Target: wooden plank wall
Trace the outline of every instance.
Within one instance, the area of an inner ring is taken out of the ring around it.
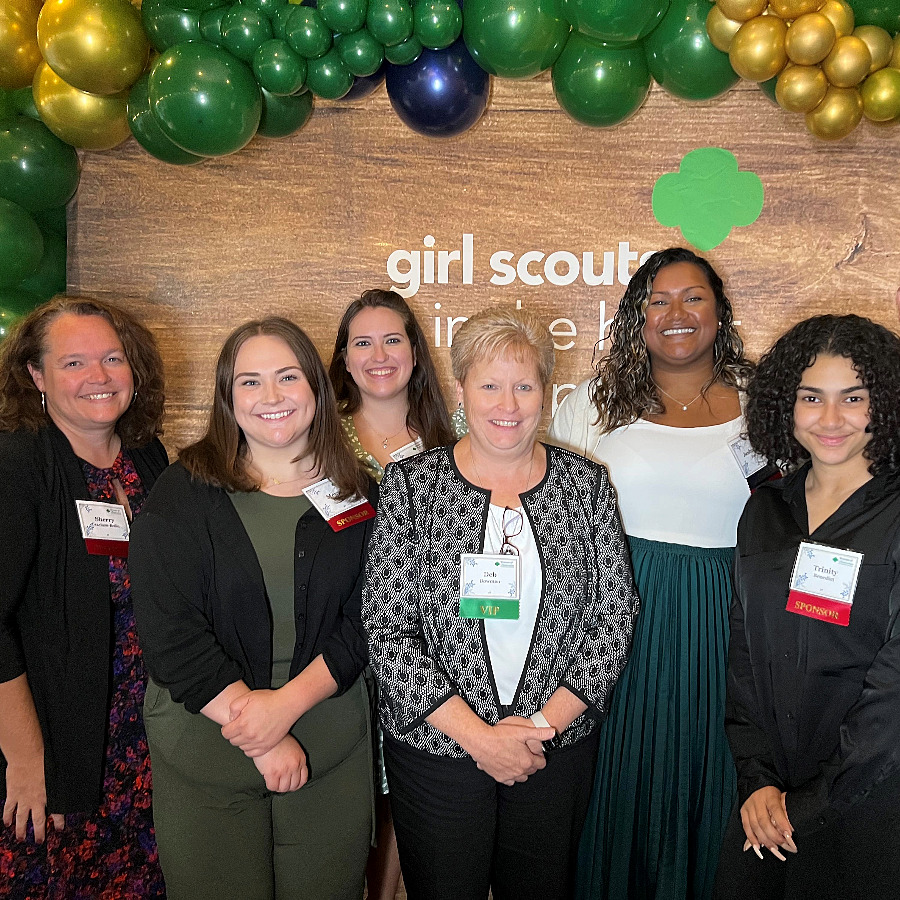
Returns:
[[[462,284],[461,266],[451,265],[449,284],[424,284],[410,300],[434,344],[435,316],[440,316],[440,347],[434,351],[450,391],[445,321],[493,304],[521,302],[550,321],[571,318],[578,330],[572,348],[558,352],[556,385],[575,383],[587,375],[603,309],[611,316],[624,288],[618,283],[590,287],[580,278],[569,286],[492,285],[490,259],[494,251],[595,253],[595,269],[624,242],[637,254],[684,242],[677,230],[660,227],[651,214],[651,192],[658,176],[677,169],[683,154],[702,146],[721,146],[761,177],[767,194],[762,216],[707,254],[724,277],[751,353],[757,356],[789,324],[814,313],[853,310],[896,327],[893,296],[900,282],[900,129],[862,124],[850,138],[831,144],[809,137],[799,116],[786,115],[746,82],[713,102],[689,105],[655,88],[640,113],[614,129],[594,130],[573,123],[557,106],[547,75],[526,83],[495,80],[489,111],[475,128],[456,139],[435,142],[412,133],[395,117],[383,87],[373,97],[349,104],[318,102],[314,117],[299,134],[282,141],[256,139],[241,153],[190,168],[170,167],[149,157],[132,140],[114,151],[84,155],[81,186],[70,213],[69,286],[74,291],[120,299],[134,308],[157,333],[167,365],[170,403],[165,440],[171,450],[195,437],[204,423],[216,353],[225,335],[237,322],[266,313],[287,313],[306,328],[327,360],[343,306],[368,287],[390,285],[385,263],[394,249],[423,250],[425,235],[434,236],[434,250],[460,250],[463,234],[473,234],[473,284]]]

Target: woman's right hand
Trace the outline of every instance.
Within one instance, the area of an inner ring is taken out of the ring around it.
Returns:
[[[555,736],[554,728],[536,728],[532,723],[520,724],[514,721],[504,720],[490,727],[471,754],[479,768],[499,782],[510,786],[517,782],[524,782],[531,775],[547,765],[543,752],[539,753],[534,752],[528,747],[529,742],[550,740]]]
[[[45,842],[47,817],[46,807],[46,793],[43,758],[43,753],[37,755],[29,754],[25,759],[8,761],[6,773],[6,800],[3,812],[3,824],[8,827],[15,825],[15,833],[18,840],[25,840],[29,818],[33,825],[35,840],[38,844]],[[64,827],[64,817],[60,814],[49,815],[55,829],[60,830]]]
[[[767,847],[778,859],[785,860],[779,848],[785,849],[793,853],[797,852],[792,836],[793,828],[787,816],[784,793],[774,786],[766,786],[752,793],[741,808],[741,819],[749,847],[745,844],[745,850],[752,846],[756,853],[761,856],[761,847]]]
[[[305,753],[297,741],[290,735],[286,735],[267,753],[253,758],[253,762],[264,778],[266,786],[270,791],[282,793],[295,791],[302,787],[308,779],[307,761]]]

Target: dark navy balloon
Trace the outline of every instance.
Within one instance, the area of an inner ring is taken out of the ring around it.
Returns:
[[[355,100],[363,99],[374,93],[385,79],[385,74],[386,64],[384,62],[376,72],[368,76],[356,76],[354,83],[349,92],[342,97],[342,101]]]
[[[387,91],[393,108],[402,121],[412,130],[429,137],[450,137],[463,133],[478,121],[486,107],[490,90],[490,76],[475,63],[463,42],[461,38],[447,48],[440,50],[425,49],[414,62],[404,66],[388,65],[386,76]]]

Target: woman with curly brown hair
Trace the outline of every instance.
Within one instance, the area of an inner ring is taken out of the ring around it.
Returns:
[[[723,844],[715,895],[723,900],[886,898],[896,896],[900,875],[900,490],[900,337],[871,321],[853,315],[814,317],[791,328],[763,358],[749,385],[748,434],[756,451],[791,470],[782,481],[765,485],[750,500],[739,523],[731,629],[726,728],[738,771],[738,799]]]
[[[616,488],[642,606],[636,625],[633,652],[616,688],[608,718],[603,727],[594,790],[581,845],[578,897],[674,900],[709,897],[721,838],[734,797],[734,769],[723,733],[729,580],[737,521],[758,473],[743,443],[740,391],[750,371],[721,280],[708,262],[685,249],[675,248],[653,254],[633,276],[612,323],[610,353],[598,364],[596,374],[565,400],[552,423],[550,439],[606,465]]]
[[[61,296],[37,308],[21,322],[0,347],[0,611],[0,785],[4,802],[0,849],[0,897],[73,900],[105,896],[127,899],[165,896],[150,813],[150,770],[142,713],[146,675],[135,631],[128,563],[128,520],[138,515],[151,486],[169,461],[159,436],[164,404],[162,365],[152,334],[122,309],[94,299]],[[98,542],[97,533],[105,529],[110,543]]]

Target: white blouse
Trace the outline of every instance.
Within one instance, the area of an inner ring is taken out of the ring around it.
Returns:
[[[679,428],[641,420],[603,435],[594,424],[596,410],[589,398],[589,381],[585,381],[563,401],[550,427],[549,437],[552,442],[606,465],[617,492],[623,526],[628,535],[656,541],[700,547],[735,547],[737,524],[750,493],[746,479],[729,445],[744,429],[743,417],[714,426]]]

